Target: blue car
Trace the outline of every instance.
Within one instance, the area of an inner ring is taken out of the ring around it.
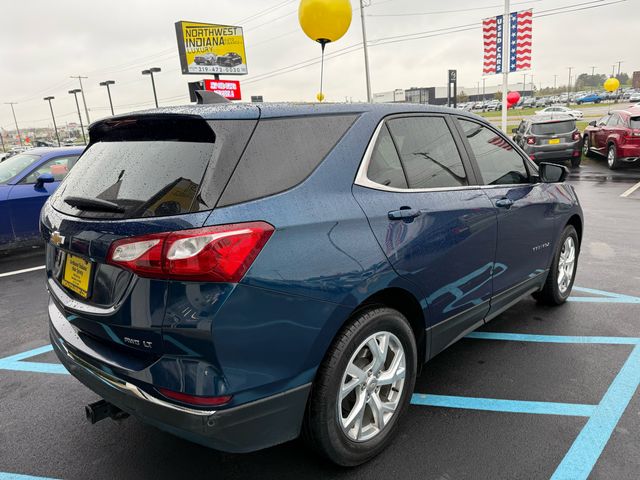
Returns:
[[[342,466],[359,465],[381,452],[391,440],[408,405],[419,368],[436,354],[529,294],[550,305],[562,304],[569,296],[575,276],[583,228],[583,214],[573,187],[563,183],[567,169],[543,162],[537,167],[509,138],[476,115],[459,110],[415,105],[325,104],[215,105],[169,108],[110,118],[90,126],[90,146],[42,211],[41,228],[45,242],[51,343],[68,371],[101,398],[85,408],[90,422],[132,415],[167,432],[216,449],[231,452],[249,452],[304,436],[321,455]]]
[[[591,93],[584,95],[576,99],[576,103],[579,105],[585,103],[600,103],[603,99],[603,97],[596,93]]]
[[[43,205],[48,198],[55,190],[82,153],[83,148],[34,148],[11,157],[0,163],[0,251],[40,243],[42,242],[39,231],[39,215]]]

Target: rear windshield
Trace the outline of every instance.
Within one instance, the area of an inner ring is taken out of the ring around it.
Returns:
[[[640,117],[634,117],[630,118],[630,127],[633,129],[640,129]]]
[[[0,184],[8,181],[36,162],[40,157],[39,155],[27,154],[18,154],[3,161],[0,165]]]
[[[87,217],[102,217],[135,218],[174,215],[198,210],[195,199],[214,148],[214,143],[168,141],[106,141],[91,145],[68,175],[52,201],[54,208],[65,213]],[[64,201],[70,197],[104,200],[122,208],[122,212],[107,211],[91,208],[86,209],[73,207]]]
[[[536,135],[548,135],[563,134],[570,133],[575,130],[576,126],[574,120],[568,120],[566,121],[537,124],[532,124],[532,133]]]

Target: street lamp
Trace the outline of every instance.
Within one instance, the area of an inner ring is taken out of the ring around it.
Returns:
[[[16,129],[20,143],[21,147],[23,143],[18,125],[17,120],[15,113],[14,106],[17,102],[5,102],[5,104],[10,105],[12,112]]]
[[[50,96],[44,98],[42,99],[49,102],[54,128],[59,148],[61,144],[55,119],[55,118],[52,106],[52,102],[51,101],[56,97]]]
[[[104,86],[107,88],[108,96],[111,112],[112,115],[114,115],[114,112],[110,90],[109,86],[115,84],[115,81],[111,80],[107,80],[107,81],[100,82],[99,86]]]
[[[150,75],[151,79],[154,97],[155,103],[156,108],[158,108],[158,101],[156,91],[155,83],[153,74],[156,73],[161,72],[161,68],[157,67],[152,67],[152,68],[144,70],[141,73],[144,75]]]
[[[78,113],[81,128],[83,139],[85,145],[87,144],[81,114],[78,99],[76,94],[81,93],[82,89],[73,89],[68,92],[69,94],[73,94],[74,95]]]

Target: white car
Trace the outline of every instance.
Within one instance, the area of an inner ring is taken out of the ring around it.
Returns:
[[[564,114],[569,115],[576,119],[580,119],[584,116],[583,112],[579,110],[575,110],[562,106],[551,106],[535,112],[536,115],[545,115],[560,114]]]
[[[635,93],[631,93],[628,99],[631,102],[640,102],[640,92],[633,92]]]

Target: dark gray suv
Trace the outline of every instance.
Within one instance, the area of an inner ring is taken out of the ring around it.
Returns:
[[[581,160],[581,153],[582,141],[580,132],[577,128],[575,119],[571,116],[562,114],[562,115],[542,115],[522,120],[519,127],[513,129],[513,139],[529,156],[534,162],[571,160],[571,167],[579,167]]]

